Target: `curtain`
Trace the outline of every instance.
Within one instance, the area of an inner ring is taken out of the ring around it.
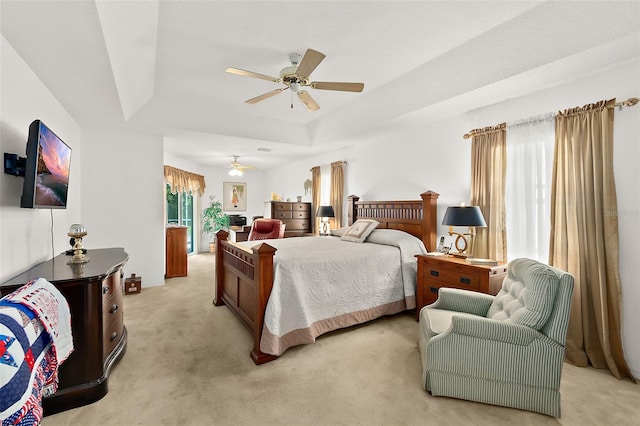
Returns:
[[[344,166],[346,163],[342,161],[339,161],[331,163],[331,180],[330,203],[334,210],[335,217],[330,225],[331,229],[336,229],[342,227],[344,191]]]
[[[170,185],[170,191],[175,194],[176,192],[196,193],[201,197],[204,193],[206,186],[204,176],[193,173],[169,166],[165,165],[164,168],[164,174],[166,182]]]
[[[506,137],[507,157],[505,203],[506,233],[508,242],[507,259],[514,259],[524,257],[534,259],[544,263],[548,262],[550,227],[549,223],[551,182],[555,136],[555,112],[524,120],[507,124]]]
[[[592,365],[597,368],[608,368],[616,378],[628,377],[634,381],[624,358],[621,334],[621,293],[618,269],[619,255],[618,228],[617,205],[613,166],[613,131],[615,98],[559,112],[556,118],[556,141],[552,182],[549,264],[573,274],[575,281],[567,341],[566,358],[570,363],[580,366]]]
[[[507,259],[506,246],[505,207],[506,153],[506,122],[500,125],[472,131],[471,195],[470,199],[471,205],[479,206],[487,224],[487,228],[476,228],[476,236],[473,245],[474,257],[489,258],[505,263]]]
[[[321,171],[320,166],[315,166],[310,169],[312,176],[312,214],[314,218],[313,224],[314,228],[312,231],[315,232],[320,229],[320,219],[315,216],[316,211],[321,202]]]

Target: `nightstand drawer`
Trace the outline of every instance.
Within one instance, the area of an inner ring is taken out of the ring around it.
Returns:
[[[424,273],[424,279],[429,282],[440,283],[444,284],[448,286],[462,288],[472,290],[478,290],[480,285],[480,277],[476,274],[469,274],[433,267],[426,266]]]

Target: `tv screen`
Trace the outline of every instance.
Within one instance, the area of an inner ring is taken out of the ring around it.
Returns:
[[[63,141],[40,120],[35,120],[30,124],[26,153],[25,178],[20,207],[29,208],[65,209],[67,204],[71,150]]]

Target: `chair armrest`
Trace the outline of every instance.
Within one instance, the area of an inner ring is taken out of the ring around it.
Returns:
[[[488,340],[510,344],[524,346],[530,345],[535,339],[546,339],[553,343],[553,340],[547,338],[544,334],[525,326],[508,322],[491,319],[483,317],[473,317],[453,315],[451,328],[441,335],[456,334],[462,335]]]
[[[494,299],[494,296],[472,291],[459,289],[443,287],[439,289],[438,298],[434,303],[427,306],[430,308],[448,310],[467,313],[485,317]]]

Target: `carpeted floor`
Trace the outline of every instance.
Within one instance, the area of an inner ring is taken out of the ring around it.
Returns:
[[[429,395],[420,386],[421,368],[416,342],[418,327],[413,315],[403,314],[321,336],[315,344],[290,349],[276,361],[256,367],[249,357],[251,342],[249,334],[227,308],[213,306],[213,254],[199,254],[189,257],[189,277],[168,279],[165,286],[143,289],[141,294],[124,296],[124,316],[129,335],[127,352],[111,372],[108,395],[96,403],[46,417],[43,426],[70,425],[424,425],[613,425],[636,425],[640,420],[640,385],[617,380],[606,371],[564,365],[562,382],[562,419],[554,419],[540,414]]]

